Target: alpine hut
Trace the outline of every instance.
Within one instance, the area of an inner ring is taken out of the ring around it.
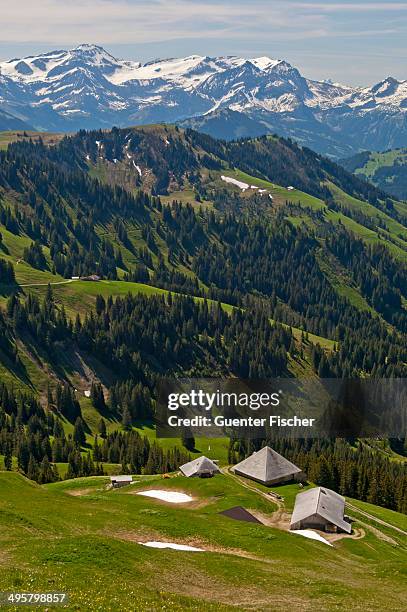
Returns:
[[[187,463],[181,466],[180,470],[184,476],[189,477],[196,477],[205,478],[212,477],[216,474],[221,472],[217,464],[213,461],[204,456],[202,456]]]
[[[301,481],[305,479],[305,475],[302,470],[271,448],[269,447],[264,447],[236,465],[232,469],[235,474],[254,480],[268,486],[289,482],[293,480]]]
[[[130,475],[118,475],[114,476],[111,476],[110,481],[111,479],[111,484],[113,488],[119,488],[125,486],[126,486],[132,483],[132,476]]]
[[[342,532],[351,533],[351,524],[344,519],[345,502],[345,498],[333,491],[324,487],[316,487],[298,494],[295,501],[295,505],[291,520],[290,527],[291,530],[297,530],[310,528],[328,532]]]

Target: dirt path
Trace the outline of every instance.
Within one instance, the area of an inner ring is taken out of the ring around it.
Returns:
[[[283,500],[277,498],[257,488],[255,484],[252,484],[244,480],[232,472],[229,467],[224,470],[227,475],[235,479],[243,487],[263,497],[272,504],[277,507],[272,513],[271,515],[266,515],[250,508],[250,512],[264,524],[264,525],[287,531],[290,529],[291,514],[286,509]]]
[[[67,494],[75,497],[78,496],[84,496],[89,494],[90,493],[95,492],[95,489],[89,488],[85,488],[83,489],[79,489],[67,490],[66,492]]]
[[[262,496],[270,502],[277,506],[277,512],[283,510],[284,510],[284,502],[266,492],[259,490],[255,485],[248,482],[242,479],[238,476],[232,472],[230,468],[226,468],[222,471],[237,481],[242,486],[247,489],[252,491]]]
[[[394,546],[398,546],[398,542],[396,541],[392,538],[379,529],[359,519],[357,519],[358,523],[364,526],[366,530],[367,530],[374,534],[377,538],[390,544]]]
[[[58,285],[67,284],[75,282],[75,280],[73,279],[64,280],[64,281],[41,283],[21,284],[18,286],[23,287],[35,287],[52,285]]]
[[[233,473],[230,468],[225,468],[224,472],[239,482],[241,486],[262,496],[270,502],[276,505],[277,509],[271,515],[267,516],[252,510],[251,513],[255,516],[265,525],[286,531],[290,530],[291,513],[286,510],[284,501],[269,495],[268,493],[258,489],[255,484],[249,483]],[[339,533],[331,534],[323,533],[323,537],[328,541],[333,543],[346,538],[355,539],[360,539],[365,537],[365,531],[361,528],[359,529],[355,528],[352,534]],[[397,544],[395,541],[378,530],[361,521],[358,522],[362,524],[376,534],[376,536],[392,544]]]
[[[324,533],[324,538],[331,543],[333,543],[345,539],[351,539],[358,540],[364,538],[366,534],[364,528],[353,528],[352,532],[351,534],[343,533],[336,533],[332,534]]]
[[[381,525],[389,528],[394,530],[402,535],[407,536],[407,532],[373,515],[372,515],[365,511],[360,509],[348,502],[346,504],[348,508],[355,512],[356,512],[365,517]]]

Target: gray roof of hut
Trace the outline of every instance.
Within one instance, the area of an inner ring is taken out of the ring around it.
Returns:
[[[130,475],[115,475],[110,477],[111,482],[132,482],[132,476]]]
[[[211,460],[204,456],[202,456],[187,463],[183,465],[179,468],[182,473],[188,477],[208,473],[220,473],[219,467]]]
[[[291,526],[314,515],[318,515],[330,523],[335,525],[347,533],[351,533],[351,526],[348,522],[344,520],[345,498],[337,493],[324,487],[316,487],[298,494],[295,501],[295,505],[291,520]]]
[[[269,447],[265,447],[234,466],[233,470],[253,478],[264,482],[268,482],[291,476],[303,471],[294,464]]]

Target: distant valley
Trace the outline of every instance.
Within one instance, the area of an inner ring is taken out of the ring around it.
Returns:
[[[381,152],[375,152],[365,151],[340,161],[341,165],[354,174],[369,181],[390,195],[402,200],[407,200],[407,148],[403,148]]]

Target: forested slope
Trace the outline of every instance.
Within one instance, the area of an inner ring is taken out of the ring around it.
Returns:
[[[301,375],[327,377],[405,376],[407,359],[406,206],[312,152],[283,139],[267,138],[226,143],[192,132],[169,127],[153,126],[107,132],[82,132],[49,146],[24,136],[0,153],[0,291],[2,300],[0,362],[2,382],[0,454],[18,456],[21,467],[27,472],[31,454],[34,461],[70,462],[71,472],[92,469],[74,467],[80,460],[78,450],[100,433],[102,415],[109,434],[153,418],[157,378],[163,375],[268,377]],[[175,463],[168,458],[156,461],[154,470]],[[129,462],[129,454],[115,453],[118,462]],[[69,281],[98,275],[103,281]],[[61,442],[57,461],[52,436]],[[100,458],[93,448],[93,461],[106,460],[108,451]],[[403,454],[403,438],[393,447]],[[145,467],[150,450],[140,464]],[[134,438],[131,449],[140,443]]]

